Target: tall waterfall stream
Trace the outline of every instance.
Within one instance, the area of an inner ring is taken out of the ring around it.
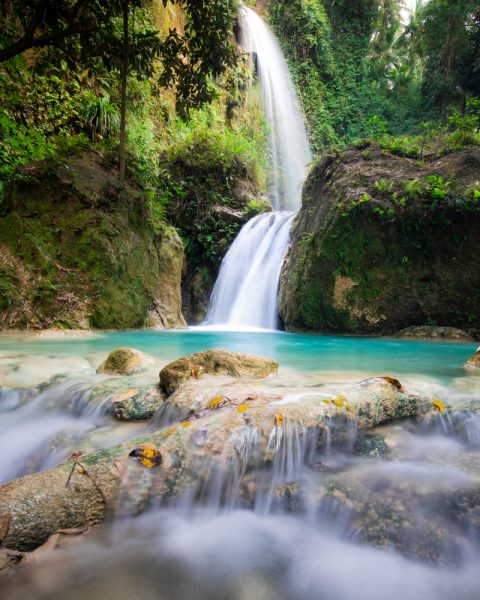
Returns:
[[[302,187],[311,158],[305,125],[288,69],[277,40],[264,21],[251,9],[244,6],[241,10],[241,44],[254,57],[261,85],[264,110],[269,129],[269,141],[271,156],[271,175],[269,185],[269,194],[272,205],[277,212],[256,216],[243,227],[224,259],[212,295],[209,310],[204,324],[235,328],[248,327],[275,329],[278,324],[277,294],[281,268],[288,246],[289,234],[295,212],[300,206]]]

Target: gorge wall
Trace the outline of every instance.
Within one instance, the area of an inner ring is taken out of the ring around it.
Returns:
[[[283,268],[279,295],[281,316],[287,329],[357,333],[388,334],[410,325],[445,325],[474,330],[480,327],[480,266],[478,259],[480,248],[480,194],[478,176],[480,165],[480,148],[472,147],[423,162],[391,154],[366,142],[364,146],[324,155],[314,167],[304,187],[303,203],[292,232],[292,243]]]

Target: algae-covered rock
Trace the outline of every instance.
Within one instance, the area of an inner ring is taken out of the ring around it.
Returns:
[[[472,341],[473,339],[471,335],[465,331],[454,327],[445,327],[422,325],[424,326],[412,326],[404,329],[396,333],[395,336],[401,338],[426,339],[455,340],[459,340]]]
[[[111,399],[113,411],[117,419],[124,421],[145,420],[152,418],[155,413],[161,408],[165,400],[165,396],[162,393],[159,387],[150,387],[146,388],[134,389],[118,394]]]
[[[167,394],[172,394],[183,382],[195,380],[205,375],[230,375],[236,377],[263,378],[277,371],[278,363],[272,359],[223,350],[212,349],[181,358],[165,366],[160,372],[160,384]]]
[[[471,357],[466,361],[465,366],[469,368],[475,368],[480,369],[480,346]]]
[[[119,348],[111,352],[106,359],[97,369],[97,373],[106,374],[131,375],[142,371],[149,365],[154,363],[154,358],[136,349],[126,348]]]
[[[282,270],[279,294],[280,313],[287,329],[386,334],[390,334],[409,326],[435,322],[469,331],[480,328],[480,207],[472,191],[477,185],[480,166],[480,148],[472,147],[421,163],[408,158],[391,155],[371,145],[367,158],[362,150],[352,148],[324,156],[312,170],[304,187],[302,207],[293,226],[291,246]]]

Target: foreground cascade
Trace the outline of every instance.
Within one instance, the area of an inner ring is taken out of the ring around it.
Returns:
[[[265,358],[210,351],[176,361],[162,370],[162,384],[174,393],[166,400],[166,405],[176,406],[177,421],[115,447],[75,456],[58,467],[12,481],[0,487],[0,510],[5,546],[25,551],[38,546],[57,530],[84,524],[98,523],[108,516],[141,512],[153,502],[170,501],[192,490],[217,490],[224,501],[238,503],[253,468],[259,468],[262,475],[257,485],[264,491],[253,495],[267,510],[272,501],[275,487],[294,479],[311,452],[334,441],[351,440],[357,433],[391,420],[426,413],[433,407],[429,395],[407,392],[396,379],[376,378],[342,387],[342,394],[312,392],[290,400],[272,392],[272,388],[258,383],[258,377],[264,377],[276,369],[276,363]],[[265,465],[274,465],[268,485],[265,484]],[[200,378],[200,364],[206,365],[206,373]],[[229,371],[242,375],[242,379],[231,378]]]

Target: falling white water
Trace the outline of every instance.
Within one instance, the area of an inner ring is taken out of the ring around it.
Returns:
[[[277,40],[263,19],[252,10],[243,6],[240,13],[241,37],[241,46],[252,55],[259,75],[262,91],[263,106],[269,129],[270,147],[272,168],[269,195],[274,209],[297,211],[300,205],[302,186],[307,174],[308,165],[312,160],[304,120],[284,56]]]
[[[245,326],[272,329],[277,328],[278,322],[277,293],[281,266],[288,246],[290,227],[295,213],[287,212],[276,212],[254,217],[243,227],[223,261],[217,281],[214,287],[206,324],[226,324],[232,327]]]
[[[302,186],[311,157],[304,121],[286,63],[277,40],[264,21],[251,9],[242,6],[240,17],[242,47],[251,54],[260,78],[265,116],[268,123],[271,158],[271,175],[269,183],[269,196],[273,206],[278,212],[263,214],[252,219],[244,226],[223,260],[211,299],[208,313],[205,321],[205,325],[221,325],[236,328],[245,326],[272,329],[278,327],[278,312],[277,297],[280,272],[288,246],[290,229],[294,215],[300,204]]]

